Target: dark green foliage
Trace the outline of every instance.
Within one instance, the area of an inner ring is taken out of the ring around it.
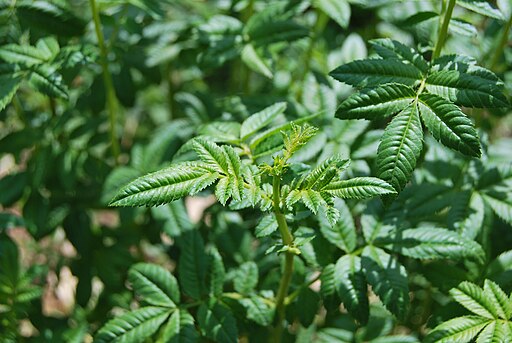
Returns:
[[[165,1],[149,0],[0,0],[0,342],[187,342],[345,342],[349,343],[508,342],[512,336],[512,249],[512,176],[510,126],[512,55],[510,49],[511,6],[508,1],[282,0]]]

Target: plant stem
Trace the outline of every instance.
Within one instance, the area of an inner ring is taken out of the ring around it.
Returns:
[[[313,33],[309,41],[309,44],[305,55],[304,62],[304,66],[299,75],[297,80],[299,85],[299,89],[297,91],[297,101],[302,97],[305,80],[311,68],[311,64],[315,45],[315,43],[321,34],[325,27],[328,21],[327,15],[322,11],[318,10],[317,13],[316,21],[313,28]]]
[[[512,14],[511,14],[503,30],[501,37],[497,46],[495,50],[494,49],[494,54],[491,60],[490,65],[490,69],[493,70],[496,66],[498,63],[499,59],[502,55],[504,51],[504,49],[508,41],[508,38],[509,34],[512,24]]]
[[[455,4],[456,0],[449,0],[446,10],[444,13],[442,23],[438,33],[437,41],[432,55],[432,59],[435,59],[439,57],[442,49],[446,41],[448,30],[449,24],[453,11]]]
[[[94,22],[95,30],[100,50],[100,61],[103,73],[103,78],[106,94],[108,111],[109,115],[111,147],[115,162],[117,164],[120,151],[116,129],[118,105],[113,82],[108,66],[108,53],[106,48],[102,31],[98,8],[97,8],[95,0],[89,0]]]
[[[285,263],[283,275],[282,275],[276,299],[276,312],[277,320],[273,335],[273,342],[280,343],[283,330],[283,326],[285,318],[285,302],[293,272],[293,262],[294,254],[288,251],[285,254]],[[281,180],[279,175],[273,175],[273,210],[278,224],[278,228],[284,244],[290,246],[293,244],[293,237],[289,230],[285,217],[280,208],[280,195],[281,189],[280,182]]]

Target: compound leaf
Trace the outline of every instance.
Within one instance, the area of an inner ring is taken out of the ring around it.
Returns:
[[[203,304],[199,307],[197,315],[199,325],[205,336],[216,342],[223,343],[236,343],[238,340],[238,331],[235,319],[230,309],[219,303],[215,303],[210,306]]]
[[[459,303],[465,307],[470,311],[480,316],[491,319],[498,318],[496,309],[493,305],[493,302],[489,299],[481,288],[474,284],[468,281],[464,281],[455,288],[449,291],[450,293],[455,300]]]
[[[478,316],[464,316],[449,320],[437,326],[424,340],[425,343],[449,343],[456,342],[465,343],[469,342],[489,323],[489,319]]]
[[[286,110],[287,104],[284,102],[280,102],[265,108],[259,112],[253,114],[245,120],[242,124],[240,132],[241,139],[244,140],[266,126],[280,114]]]

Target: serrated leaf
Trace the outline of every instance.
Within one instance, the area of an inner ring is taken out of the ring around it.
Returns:
[[[94,341],[100,343],[114,342],[135,343],[142,342],[154,334],[160,326],[168,317],[171,312],[169,309],[158,307],[144,307],[133,311],[125,313],[111,320],[100,329],[96,335]]]
[[[68,99],[68,92],[67,87],[63,84],[62,77],[59,73],[56,72],[53,68],[46,65],[38,65],[40,66],[35,66],[30,69],[31,71],[29,81],[36,89],[38,91],[42,93],[51,97],[55,97],[59,98]]]
[[[239,301],[242,306],[246,309],[247,314],[247,318],[262,326],[267,326],[271,324],[274,317],[275,308],[269,305],[262,297],[258,296],[252,296],[248,298],[244,298]]]
[[[406,64],[396,60],[372,59],[354,61],[340,66],[328,74],[337,80],[359,88],[378,86],[387,83],[399,83],[412,86],[422,79],[422,73],[414,66],[410,64]]]
[[[163,328],[162,333],[156,343],[194,343],[199,341],[199,335],[195,327],[194,322],[194,318],[185,310],[181,310],[179,311],[175,311],[170,318],[167,323]]]
[[[451,343],[455,342],[459,343],[468,343],[489,323],[489,319],[484,318],[477,316],[464,316],[449,320],[439,325],[425,338],[424,343]]]
[[[0,111],[2,111],[11,101],[20,85],[22,79],[20,76],[16,76],[12,74],[11,75],[7,74],[8,75],[0,75]]]
[[[328,205],[327,203],[320,193],[320,192],[313,190],[307,189],[309,190],[303,190],[300,192],[302,201],[307,208],[315,214],[316,214],[322,209],[327,207]]]
[[[393,186],[398,193],[403,189],[411,177],[417,161],[423,147],[423,132],[416,104],[414,103],[395,116],[386,128],[377,152],[377,158],[378,176]]]
[[[236,272],[234,282],[234,287],[236,291],[242,294],[248,294],[252,292],[258,283],[258,267],[255,262],[250,261],[244,263],[240,266]]]
[[[302,177],[299,182],[298,188],[303,189],[321,189],[337,176],[349,166],[350,160],[346,159],[342,159],[338,154],[327,159],[314,168],[309,172]]]
[[[490,206],[494,213],[495,213],[501,218],[505,221],[512,224],[512,194],[501,191],[488,191],[482,194],[482,197],[486,203]]]
[[[405,256],[422,259],[455,259],[472,258],[483,262],[485,255],[481,246],[472,240],[462,236],[455,232],[444,229],[425,227],[416,228],[394,231],[396,232],[387,233],[385,237],[377,238],[374,242],[374,244],[385,247]]]
[[[207,270],[208,270],[208,260],[205,252],[203,239],[195,229],[187,232],[180,237],[180,242],[181,253],[178,266],[178,275],[180,284],[184,293],[194,299],[200,299],[205,292],[206,287],[205,286]]]
[[[402,320],[407,312],[409,302],[409,291],[407,277],[407,273],[404,267],[392,256],[388,254],[383,250],[379,248],[371,246],[366,246],[362,252],[361,263],[365,273],[367,280],[386,308],[398,318]]]
[[[455,70],[441,70],[430,73],[426,79],[426,89],[430,92],[439,95],[452,101],[459,105],[480,108],[490,108],[509,107],[509,103],[505,96],[499,83],[495,81],[491,81],[483,77],[462,72]]]
[[[479,334],[476,343],[494,343],[509,342],[511,335],[511,330],[509,322],[495,321],[489,323]]]
[[[357,177],[348,180],[336,181],[332,182],[325,187],[324,190],[333,196],[346,199],[352,198],[359,199],[367,198],[379,195],[393,194],[396,193],[392,186],[386,182],[380,179],[372,177]]]
[[[178,284],[174,276],[166,270],[158,265],[145,263],[138,263],[130,268],[128,275],[128,279],[131,284],[134,291],[137,294],[146,302],[151,305],[171,308],[175,308],[180,300],[180,294]]]
[[[210,185],[218,179],[219,174],[208,169],[204,168],[199,164],[181,163],[141,177],[133,181],[120,190],[110,203],[111,206],[155,206],[174,201],[187,195],[192,195],[202,190]]]
[[[273,76],[272,71],[264,59],[260,56],[252,44],[246,44],[242,50],[241,55],[242,60],[249,68],[258,73],[272,80]]]
[[[411,88],[407,86],[399,84],[391,83],[375,88],[371,88],[363,89],[361,92],[355,93],[341,103],[336,112],[336,117],[343,119],[366,119],[371,120],[383,118],[393,115],[401,111],[412,103],[416,96],[416,92]]]
[[[482,197],[476,192],[466,191],[468,192],[459,192],[456,196],[451,199],[452,206],[448,214],[448,218],[450,227],[456,230],[461,235],[470,239],[475,239],[480,232],[483,225],[485,212],[485,206]]]
[[[512,185],[512,164],[508,163],[507,164],[495,166],[486,170],[479,176],[477,185],[477,189],[484,191],[489,190],[495,189],[497,187],[501,188],[502,187],[506,188]]]
[[[268,236],[270,235],[278,229],[278,226],[277,221],[274,215],[267,215],[262,218],[258,224],[255,229],[255,236],[259,238]]]
[[[351,12],[350,6],[346,0],[314,0],[313,5],[318,8],[343,28],[347,28],[349,23]]]
[[[369,42],[378,54],[385,59],[396,59],[410,62],[413,65],[419,69],[422,73],[426,73],[429,68],[428,62],[424,59],[422,55],[413,49],[397,41],[385,38],[383,39],[374,39],[369,41]]]
[[[216,248],[212,248],[208,254],[210,258],[211,264],[209,276],[209,287],[210,293],[214,296],[219,296],[223,293],[223,288],[226,272],[222,258],[220,254]]]
[[[509,298],[501,288],[497,284],[492,281],[485,279],[483,290],[485,298],[491,302],[498,316],[502,319],[509,320],[512,315],[512,304]]]
[[[228,178],[230,178],[231,191],[231,195],[235,201],[240,201],[244,190],[244,182],[241,171],[241,161],[239,156],[231,146],[223,146],[224,151],[226,152],[228,164]]]
[[[230,197],[231,197],[233,188],[234,188],[234,178],[230,176],[223,176],[219,181],[216,186],[215,191],[215,195],[221,204],[225,206]]]
[[[280,114],[286,110],[287,104],[284,102],[280,102],[265,108],[259,112],[253,114],[243,122],[241,127],[240,134],[242,140],[246,139],[258,131],[266,126]]]
[[[340,219],[336,224],[332,225],[328,223],[321,223],[320,230],[324,237],[331,243],[348,253],[352,252],[356,248],[357,238],[355,225],[350,211],[344,201],[338,198],[335,202],[335,208],[339,211]]]
[[[495,309],[491,300],[486,297],[482,289],[476,285],[467,281],[464,281],[457,287],[451,290],[450,291],[451,296],[459,303],[465,307],[470,311],[480,316],[491,319],[497,318],[497,313]]]
[[[474,126],[470,119],[461,111],[459,107],[451,103],[443,98],[433,94],[422,94],[419,96],[418,107],[425,124],[435,138],[446,146],[470,156],[477,157],[481,155],[479,138]]]
[[[344,305],[353,317],[364,325],[368,322],[369,314],[369,306],[367,294],[367,286],[362,269],[360,257],[351,255],[345,255],[338,260],[335,267],[335,280],[338,293]]]
[[[457,4],[470,10],[476,13],[492,18],[500,20],[505,20],[504,16],[500,10],[492,6],[488,1],[482,0],[458,0]]]
[[[33,65],[41,64],[48,61],[51,56],[37,48],[29,45],[8,44],[6,45],[0,46],[0,58],[9,63],[17,64],[21,64],[22,66],[29,67]]]
[[[201,304],[198,310],[197,317],[199,325],[205,336],[216,342],[223,343],[236,343],[238,340],[238,331],[235,318],[229,308],[219,303],[215,303],[209,307],[205,304]]]
[[[226,151],[215,143],[200,138],[196,138],[191,141],[192,146],[194,150],[197,154],[201,161],[202,161],[213,168],[217,171],[224,174],[229,175],[228,162],[228,157]]]

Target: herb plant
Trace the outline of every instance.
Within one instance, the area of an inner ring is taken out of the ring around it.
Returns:
[[[512,58],[509,47],[512,6],[508,1],[453,0],[433,1],[353,0],[200,1],[104,0],[43,1],[0,1],[0,322],[0,342],[373,342],[506,342],[512,337],[510,293],[512,289],[512,178],[509,99]]]

